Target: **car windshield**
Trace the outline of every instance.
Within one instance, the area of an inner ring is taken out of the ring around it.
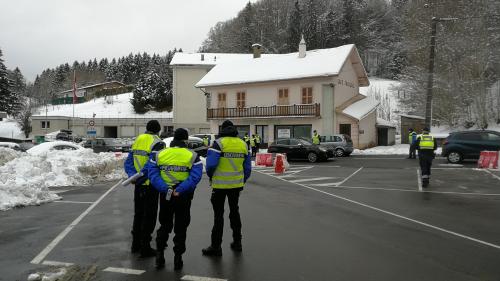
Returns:
[[[299,143],[303,144],[304,145],[312,145],[312,142],[309,141],[304,139],[298,139]]]

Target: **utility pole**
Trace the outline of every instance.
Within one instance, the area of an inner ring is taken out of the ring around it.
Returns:
[[[435,59],[435,50],[437,30],[437,23],[440,22],[457,20],[457,18],[439,18],[433,17],[431,25],[431,39],[430,48],[429,67],[428,71],[427,92],[426,96],[425,117],[425,125],[430,131],[432,123],[432,110],[433,88],[434,65]]]

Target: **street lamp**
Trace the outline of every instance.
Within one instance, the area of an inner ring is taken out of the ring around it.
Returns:
[[[426,101],[425,114],[425,126],[431,130],[432,120],[431,122],[432,116],[432,109],[433,87],[434,66],[435,54],[435,50],[437,27],[437,22],[453,21],[459,18],[439,18],[433,17],[431,27],[431,39],[430,50],[429,67],[427,89]]]

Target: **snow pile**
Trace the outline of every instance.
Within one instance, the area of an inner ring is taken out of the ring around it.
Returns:
[[[29,281],[55,281],[62,280],[62,278],[67,272],[66,268],[60,268],[56,270],[58,271],[52,272],[54,271],[44,273],[40,273],[40,272],[30,274],[27,279]]]
[[[388,146],[379,146],[363,150],[355,149],[352,154],[353,155],[408,155],[409,153],[409,144],[396,144],[398,145]],[[436,155],[440,155],[442,150],[439,146],[436,151]]]
[[[133,96],[133,93],[125,93],[123,94],[98,98],[92,100],[84,103],[75,104],[75,117],[86,118],[93,118],[95,113],[95,118],[172,118],[173,114],[172,112],[162,112],[150,111],[144,114],[136,114],[130,101]],[[65,116],[69,117],[73,116],[73,104],[65,104],[63,105],[49,105],[47,108],[47,116]],[[45,107],[41,107],[37,109],[38,112],[37,116],[45,116]]]
[[[87,185],[100,181],[109,180],[115,180],[125,177],[123,170],[124,157],[116,157],[114,153],[105,153],[95,154],[89,148],[76,151],[67,151],[63,150],[56,153],[51,153],[39,155],[33,155],[25,153],[0,167],[0,210],[5,210],[17,206],[34,205],[59,199],[60,197],[48,189],[48,187],[58,186]]]
[[[22,153],[9,148],[0,147],[0,166],[2,166],[6,163],[22,155]]]
[[[352,104],[343,110],[343,113],[352,117],[358,120],[360,120],[367,116],[367,115],[375,110],[380,103],[380,102],[375,99],[376,98],[369,97],[367,97],[363,99]]]
[[[15,120],[7,119],[3,119],[5,120],[0,121],[0,137],[10,138],[14,138],[16,139],[20,138],[24,139],[24,136],[22,132],[18,126]]]

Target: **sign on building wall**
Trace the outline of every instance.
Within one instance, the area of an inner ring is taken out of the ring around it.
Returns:
[[[278,136],[279,140],[281,138],[289,138],[291,137],[291,133],[290,129],[278,129]]]

